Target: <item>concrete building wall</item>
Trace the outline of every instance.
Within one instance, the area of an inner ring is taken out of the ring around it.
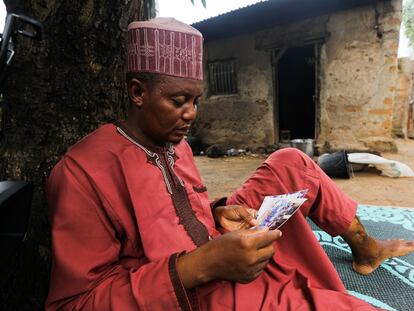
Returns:
[[[224,143],[234,147],[250,147],[267,145],[273,141],[273,117],[272,102],[273,98],[272,75],[269,52],[259,51],[254,48],[254,35],[246,35],[230,39],[211,42],[206,44],[204,53],[206,62],[231,58],[236,58],[238,93],[230,95],[210,95],[207,90],[199,108],[199,117],[195,125],[195,131],[197,136],[201,137],[204,143],[208,145]],[[208,77],[206,73],[206,88],[208,91]]]
[[[396,151],[396,147],[391,137],[392,128],[394,97],[397,85],[398,65],[397,55],[399,31],[401,20],[401,0],[379,4],[376,8],[372,7],[361,8],[357,10],[341,12],[331,16],[327,26],[331,36],[322,49],[321,62],[321,113],[320,117],[321,131],[317,141],[321,144],[328,144],[333,148],[359,149],[367,147],[381,151]]]

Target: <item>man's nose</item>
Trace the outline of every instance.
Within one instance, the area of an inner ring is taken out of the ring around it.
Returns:
[[[183,117],[184,120],[191,120],[195,119],[197,112],[197,106],[193,104],[189,104],[185,109],[185,110],[182,117]]]

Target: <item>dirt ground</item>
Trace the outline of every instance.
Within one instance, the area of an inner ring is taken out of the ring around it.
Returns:
[[[362,204],[368,204],[386,206],[411,207],[414,208],[414,177],[406,178],[393,178],[381,176],[379,171],[372,170],[361,172],[355,172],[354,177],[350,179],[334,179],[338,186],[356,200]],[[227,196],[242,184],[265,158],[265,156],[259,155],[253,156],[245,156],[216,158],[216,159],[203,156],[197,156],[195,160],[203,180],[209,191],[210,198]],[[398,153],[383,153],[382,156],[388,159],[400,161],[408,165],[414,170],[414,140],[396,140],[399,151]]]

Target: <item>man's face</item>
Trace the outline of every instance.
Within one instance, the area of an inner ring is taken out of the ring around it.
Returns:
[[[179,143],[188,132],[191,124],[195,119],[197,112],[197,106],[200,98],[203,92],[203,81],[166,76],[161,81],[152,85],[142,85],[141,100],[141,105],[137,111],[137,128],[144,143],[160,145],[166,142]]]

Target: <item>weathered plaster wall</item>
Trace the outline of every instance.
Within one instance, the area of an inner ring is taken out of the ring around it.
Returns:
[[[393,113],[398,75],[398,62],[397,55],[401,14],[401,0],[392,0],[373,5],[306,20],[288,25],[277,26],[267,30],[223,40],[208,42],[205,48],[205,59],[209,61],[233,57],[238,60],[238,81],[239,91],[237,95],[216,96],[206,97],[200,107],[200,114],[196,129],[206,144],[229,143],[240,147],[266,145],[274,142],[274,128],[279,126],[274,122],[273,111],[273,83],[270,50],[287,46],[298,46],[315,42],[325,37],[321,47],[319,63],[320,103],[318,108],[319,128],[317,135],[317,143],[332,149],[373,149],[379,151],[396,151],[396,146],[392,139]]]
[[[204,143],[208,145],[220,143],[239,148],[261,146],[273,143],[273,103],[272,72],[269,52],[259,51],[254,48],[254,37],[250,35],[246,35],[235,38],[208,43],[205,47],[205,61],[211,61],[233,57],[237,59],[237,72],[238,94],[230,95],[210,96],[207,91],[199,108],[199,117],[195,125],[195,131],[202,139]],[[208,91],[208,78],[206,74],[206,86]]]
[[[379,4],[375,7],[367,7],[356,10],[337,13],[330,18],[326,29],[332,34],[322,49],[321,62],[321,113],[320,117],[321,131],[317,142],[323,144],[328,143],[333,148],[359,149],[367,147],[381,151],[396,151],[396,147],[391,137],[392,128],[394,97],[397,85],[398,64],[397,57],[399,31],[401,20],[401,0],[395,0]]]
[[[396,90],[395,96],[395,100],[393,112],[393,133],[396,137],[405,138],[407,137],[408,124],[409,112],[410,106],[413,100],[413,88],[414,64],[414,60],[407,58],[400,58],[399,60],[397,85]]]

